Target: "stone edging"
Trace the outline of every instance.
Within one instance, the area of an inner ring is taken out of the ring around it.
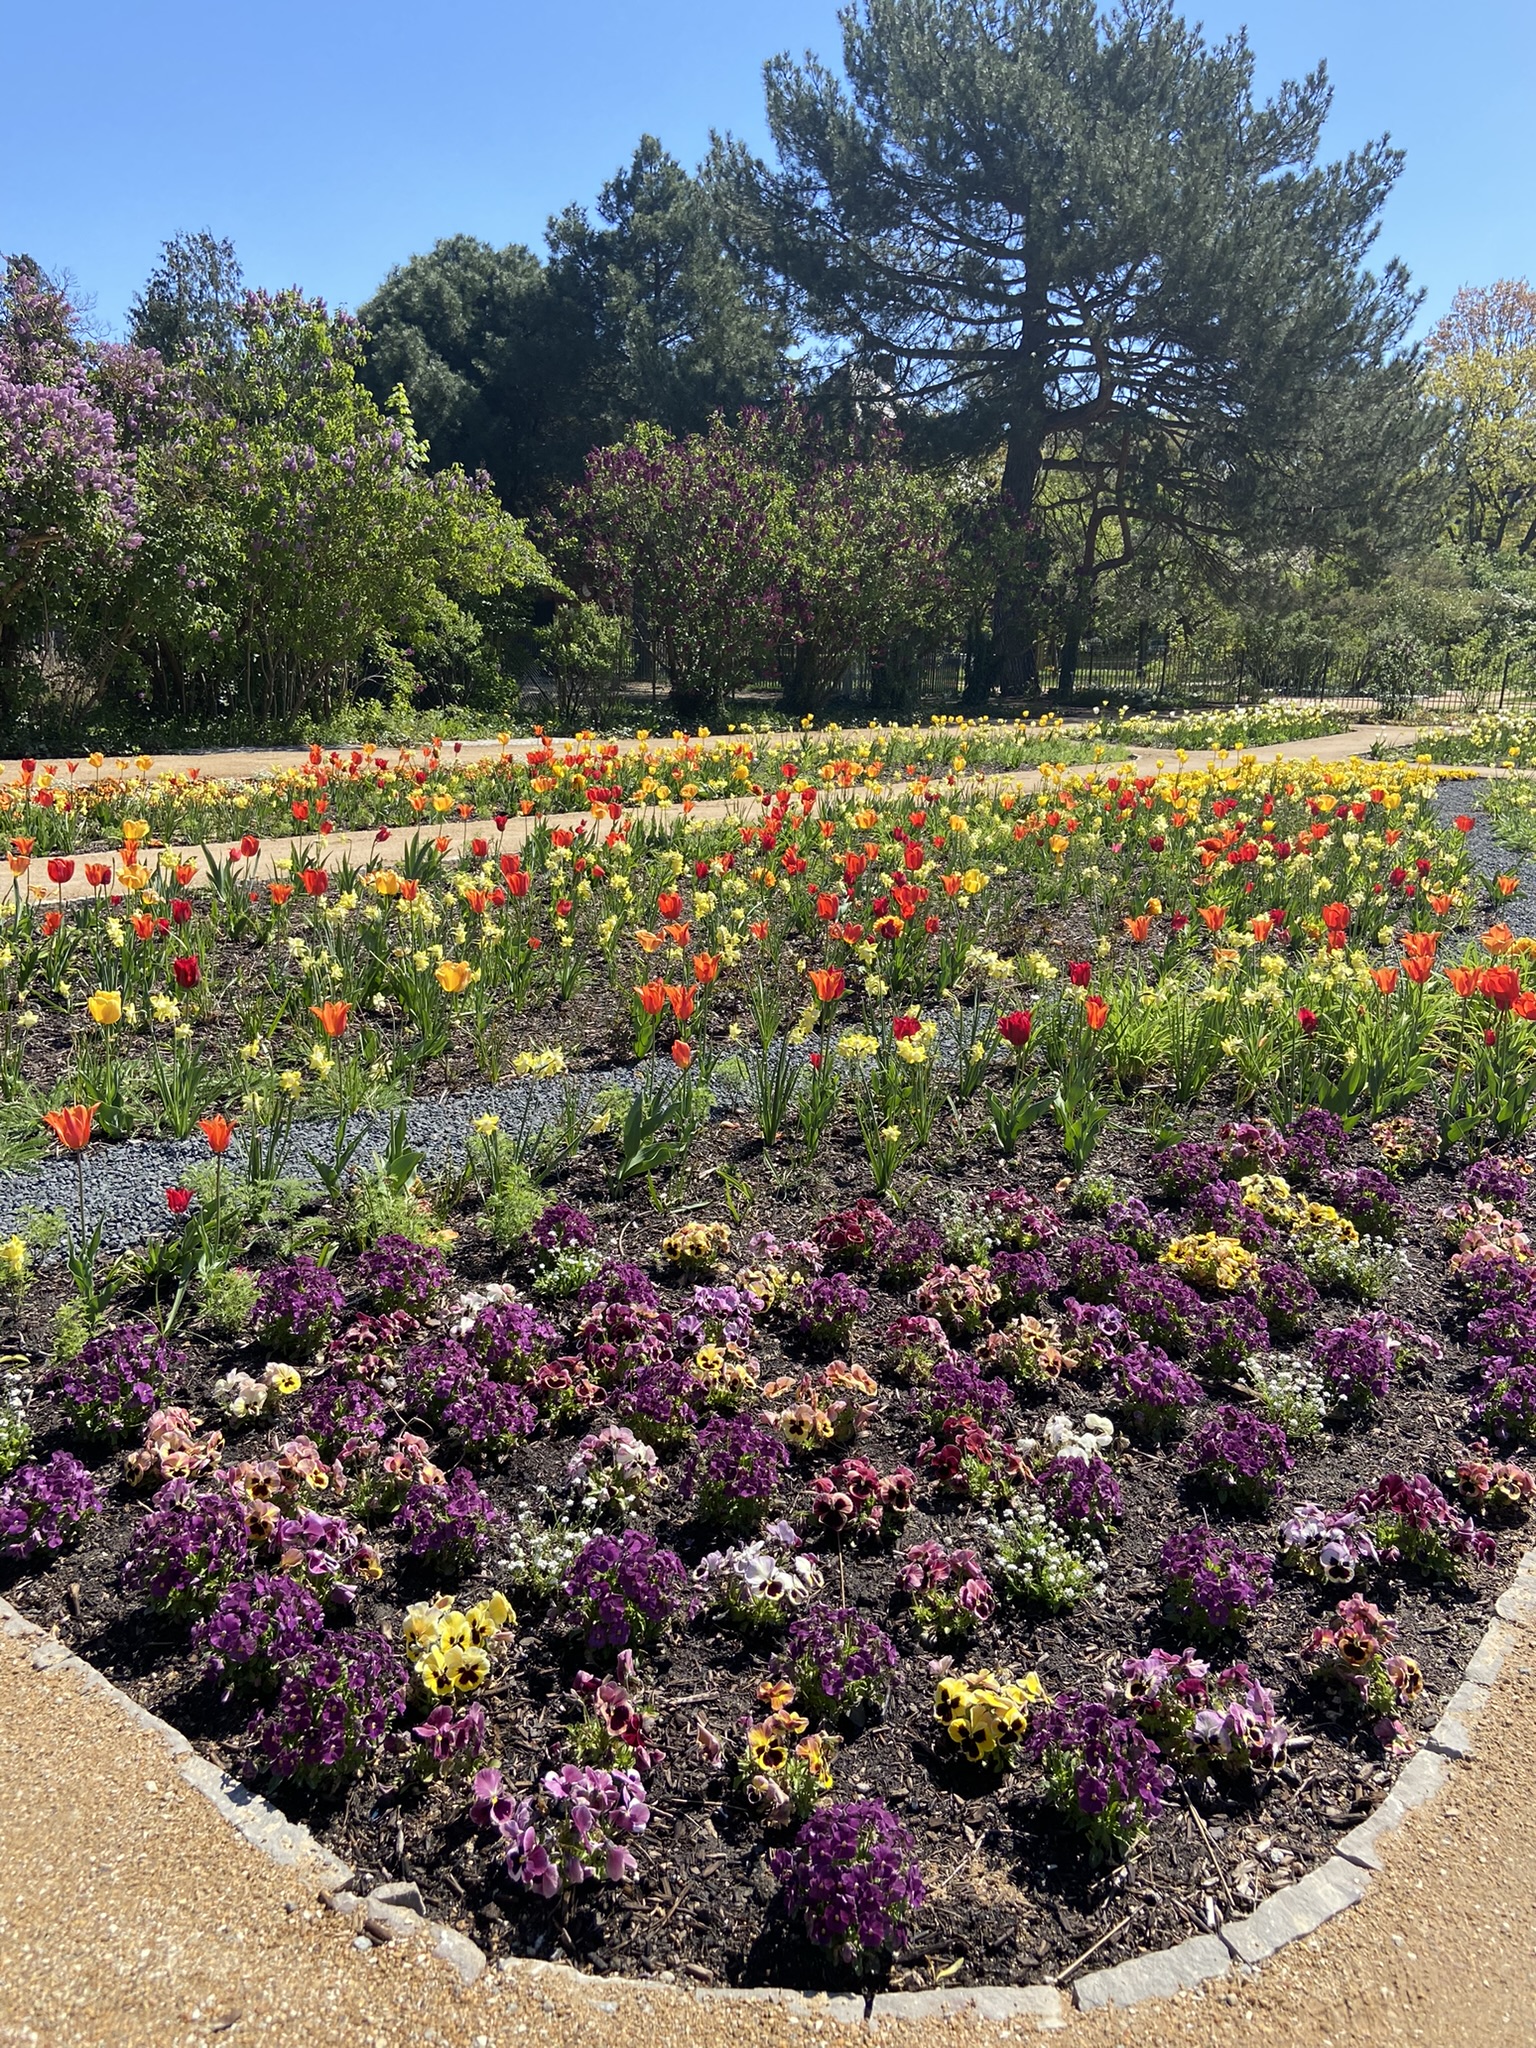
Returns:
[[[1251,1969],[1360,1901],[1381,1864],[1379,1849],[1411,1812],[1439,1795],[1454,1763],[1475,1755],[1476,1726],[1505,1660],[1536,1631],[1536,1547],[1526,1551],[1441,1718],[1371,1816],[1342,1836],[1333,1855],[1307,1875],[1269,1895],[1252,1914],[1169,1948],[1082,1976],[1071,1985],[991,1986],[855,1996],[805,1995],[786,1989],[675,1987],[701,2004],[766,2003],[785,2009],[786,2018],[830,2018],[846,2024],[969,2016],[1058,2030],[1066,2026],[1070,2009],[1125,2008]],[[486,1955],[467,1935],[425,1917],[420,1892],[413,1883],[385,1883],[363,1897],[348,1889],[355,1872],[264,1799],[199,1755],[181,1732],[151,1713],[4,1599],[0,1599],[0,1635],[30,1641],[35,1670],[71,1670],[83,1689],[109,1700],[134,1724],[163,1743],[178,1771],[254,1847],[283,1867],[307,1863],[320,1881],[324,1902],[357,1926],[362,1943],[423,1937],[466,1986],[486,1972]],[[611,1990],[656,1992],[664,1980],[599,1977],[567,1965],[507,1957],[496,1968],[536,1991],[540,1979],[592,1998],[599,2010],[614,2010]]]

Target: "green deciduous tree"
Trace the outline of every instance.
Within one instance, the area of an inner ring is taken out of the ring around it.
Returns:
[[[771,170],[738,146],[718,145],[712,176],[730,196],[737,247],[780,277],[798,315],[882,380],[932,438],[975,455],[1002,443],[1004,502],[1068,563],[1068,648],[1100,578],[1131,560],[1150,532],[1169,530],[1196,548],[1254,535],[1281,545],[1365,545],[1398,517],[1399,487],[1425,445],[1414,364],[1401,348],[1416,303],[1401,266],[1364,267],[1399,156],[1382,141],[1330,164],[1318,157],[1330,92],[1321,70],[1263,102],[1252,95],[1252,57],[1242,36],[1210,46],[1162,0],[1133,0],[1106,14],[1091,0],[862,0],[842,14],[845,81],[812,59],[767,66],[767,114],[779,162]],[[993,618],[1000,681],[1026,681],[1043,561],[998,595]]]
[[[168,362],[196,347],[206,350],[228,348],[235,340],[243,294],[242,270],[232,243],[205,230],[181,233],[165,242],[154,270],[129,309],[131,339],[138,347],[153,348]]]
[[[1486,289],[1467,287],[1457,293],[1448,314],[1436,327],[1429,342],[1429,389],[1446,407],[1449,456],[1455,488],[1451,507],[1453,536],[1466,544],[1495,552],[1507,549],[1526,557],[1536,551],[1536,292],[1525,280],[1503,280]]]

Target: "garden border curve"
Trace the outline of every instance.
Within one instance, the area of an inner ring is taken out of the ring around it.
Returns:
[[[1161,1950],[1076,1978],[1072,1985],[992,1986],[829,1997],[776,1988],[692,1987],[689,1995],[701,2003],[758,2002],[848,2023],[944,2018],[963,2014],[1055,2030],[1067,2026],[1069,2009],[1128,2008],[1252,1968],[1362,1900],[1380,1863],[1380,1848],[1411,1812],[1439,1796],[1455,1763],[1475,1755],[1476,1727],[1505,1660],[1536,1628],[1536,1546],[1526,1551],[1442,1716],[1374,1811],[1340,1839],[1333,1855],[1305,1876],[1271,1894],[1250,1915]],[[185,1735],[144,1708],[51,1634],[0,1597],[0,1634],[32,1642],[31,1663],[37,1671],[68,1670],[166,1748],[183,1780],[206,1798],[247,1842],[280,1866],[308,1864],[321,1881],[320,1896],[377,1942],[422,1937],[467,1987],[485,1973],[488,1960],[477,1944],[458,1930],[426,1919],[414,1884],[388,1883],[362,1897],[348,1889],[355,1872],[271,1804],[200,1755]],[[562,1989],[597,1995],[618,1985],[639,1991],[661,1988],[662,1980],[601,1978],[566,1965],[507,1957],[496,1967],[530,1979],[556,1971]]]

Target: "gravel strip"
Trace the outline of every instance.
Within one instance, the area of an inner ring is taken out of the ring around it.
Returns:
[[[1468,849],[1474,869],[1481,875],[1516,874],[1521,886],[1513,896],[1499,900],[1494,914],[1518,937],[1536,936],[1536,862],[1502,844],[1497,838],[1483,808],[1489,784],[1487,777],[1440,784],[1434,801],[1442,823],[1449,825],[1457,815],[1471,815],[1475,821],[1472,832],[1467,835]]]

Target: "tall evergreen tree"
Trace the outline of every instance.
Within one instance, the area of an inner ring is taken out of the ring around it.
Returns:
[[[129,311],[131,339],[139,347],[154,348],[169,362],[197,345],[205,349],[228,346],[234,339],[243,296],[243,273],[232,242],[206,230],[180,233],[163,244],[158,262]]]
[[[702,429],[713,412],[772,397],[783,373],[783,335],[773,315],[755,296],[747,273],[723,252],[709,192],[649,136],[598,197],[596,221],[574,205],[548,222],[546,263],[518,244],[498,251],[472,237],[452,237],[393,271],[360,314],[371,336],[369,379],[380,397],[402,382],[435,459],[488,468],[508,504],[532,510],[555,484],[579,476],[587,453],[646,418],[677,434]]]
[[[712,174],[731,202],[737,249],[781,277],[791,306],[812,329],[844,347],[943,443],[972,454],[1003,445],[1003,500],[1033,539],[993,611],[993,672],[1006,688],[1027,682],[1049,552],[1067,550],[1068,667],[1098,579],[1130,559],[1150,531],[1174,532],[1195,548],[1251,537],[1290,546],[1360,545],[1395,519],[1399,484],[1427,442],[1414,359],[1402,347],[1417,303],[1397,262],[1371,273],[1365,262],[1401,158],[1382,140],[1331,164],[1318,158],[1331,93],[1322,68],[1263,103],[1253,98],[1251,53],[1242,35],[1211,46],[1163,0],[1129,0],[1107,13],[1090,0],[860,0],[842,13],[844,82],[811,57],[767,66],[767,115],[779,162],[771,169],[734,144],[718,144]]]

